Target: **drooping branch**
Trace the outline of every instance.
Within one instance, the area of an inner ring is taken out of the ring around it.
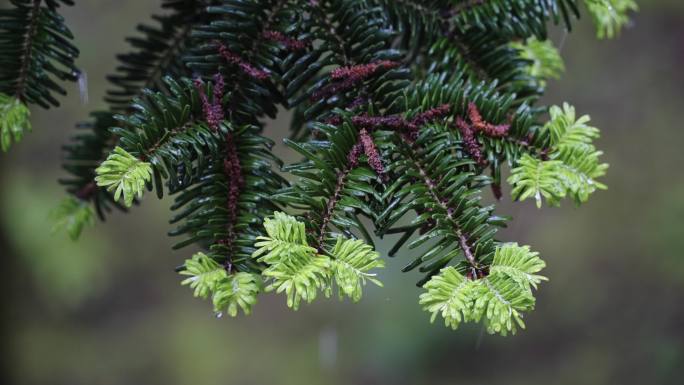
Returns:
[[[137,98],[145,99],[145,90],[149,89],[165,93],[169,91],[164,76],[180,77],[189,73],[182,63],[182,58],[188,49],[192,29],[208,18],[204,2],[199,0],[179,1],[165,0],[161,7],[172,10],[168,14],[151,16],[157,22],[153,25],[141,24],[136,28],[143,35],[126,38],[132,50],[127,53],[116,55],[119,63],[115,73],[106,77],[113,86],[107,90],[105,100],[108,104],[108,110],[92,112],[93,122],[81,123],[76,127],[89,129],[89,134],[77,133],[73,138],[74,143],[66,147],[66,157],[65,166],[73,176],[68,180],[69,192],[81,200],[92,201],[100,217],[104,219],[103,208],[109,210],[108,206],[112,203],[118,208],[117,202],[112,202],[111,195],[94,183],[95,169],[107,156],[120,140],[119,136],[111,132],[110,128],[118,124],[114,117],[118,114],[134,114],[135,110],[131,106],[132,101]],[[157,147],[163,143],[158,141]]]
[[[376,235],[402,234],[390,256],[406,243],[415,256],[402,270],[418,269],[426,276],[417,284],[426,290],[420,303],[451,326],[481,318],[489,331],[505,334],[522,325],[521,313],[533,309],[532,288],[544,278],[535,275],[545,264],[525,247],[504,244],[494,236],[507,219],[480,203],[481,189],[491,186],[499,197],[502,165],[512,165],[513,196],[521,199],[543,194],[551,204],[568,195],[581,202],[600,185],[594,182],[608,166],[599,162],[600,151],[589,145],[598,133],[568,107],[561,112],[551,110],[552,122],[542,125],[542,108],[530,107],[541,93],[510,41],[545,32],[545,22],[565,11],[563,0],[481,1],[356,0],[296,1],[276,0],[200,1],[209,17],[191,33],[193,45],[186,55],[172,48],[159,66],[171,66],[173,56],[188,66],[164,81],[161,92],[143,91],[128,116],[116,116],[121,125],[110,124],[111,112],[97,123],[101,132],[112,126],[120,145],[98,169],[98,182],[130,205],[148,187],[176,195],[172,222],[179,225],[171,234],[185,236],[174,248],[195,244],[205,248],[180,269],[197,296],[211,296],[216,311],[236,315],[238,306],[248,313],[260,290],[285,291],[291,306],[314,299],[318,290],[330,293],[335,284],[341,294],[357,300],[364,280],[376,282],[371,267],[381,267],[367,223],[370,219]],[[305,159],[282,168],[299,179],[291,184],[272,169],[273,164],[281,165],[271,150],[272,142],[262,136],[265,116],[275,117],[281,107],[296,108],[293,125],[311,130],[286,142]],[[92,197],[96,188],[88,179],[71,189],[79,197]],[[188,23],[183,21],[171,36],[186,36]],[[452,29],[458,29],[458,43],[450,42]]]
[[[180,2],[169,2],[168,7],[173,9],[172,13],[161,16],[152,16],[160,25],[154,26],[144,24],[138,25],[138,30],[143,33],[143,37],[134,37],[126,38],[135,50],[117,56],[120,63],[116,74],[108,76],[108,80],[118,88],[108,90],[105,99],[110,105],[110,109],[117,113],[123,113],[130,112],[130,104],[133,99],[142,96],[144,90],[153,89],[161,91],[165,89],[163,78],[168,75],[188,74],[182,63],[182,57],[189,49],[192,29],[208,17],[205,8],[199,0]]]

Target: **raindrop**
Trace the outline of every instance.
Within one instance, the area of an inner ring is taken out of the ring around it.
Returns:
[[[558,46],[558,50],[559,54],[562,53],[564,47],[568,36],[568,31],[566,27],[563,31],[563,36],[562,34],[561,40]]]
[[[336,328],[329,326],[320,331],[319,336],[319,361],[321,366],[325,369],[331,369],[335,367],[337,362],[338,344],[338,336]]]
[[[80,98],[80,102],[84,105],[88,103],[89,98],[88,97],[88,82],[87,75],[85,71],[79,71],[77,77],[78,75],[78,85]]]

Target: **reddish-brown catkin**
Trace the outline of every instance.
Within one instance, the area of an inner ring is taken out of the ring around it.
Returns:
[[[384,180],[386,176],[382,160],[380,155],[374,142],[372,137],[365,128],[360,130],[359,134],[359,138],[368,161],[368,163],[380,178]]]
[[[251,77],[256,79],[263,80],[269,78],[270,74],[267,72],[259,69],[250,64],[241,57],[231,51],[222,43],[218,43],[218,47],[219,53],[228,63],[238,66],[244,73]]]
[[[386,60],[376,62],[336,68],[330,72],[331,83],[311,95],[311,100],[317,100],[335,95],[339,93],[344,92],[353,88],[365,80],[376,74],[380,69],[388,70],[399,66],[399,63]]]
[[[479,142],[477,141],[473,127],[460,117],[456,117],[456,124],[461,134],[464,149],[471,157],[474,160],[480,165],[482,166],[486,165],[486,161],[482,153]]]
[[[310,42],[305,40],[299,40],[286,36],[282,33],[278,31],[267,30],[262,33],[264,38],[273,41],[280,43],[286,48],[293,51],[297,51],[306,49],[310,44]]]
[[[473,128],[477,131],[481,132],[490,137],[496,137],[494,138],[504,137],[507,135],[511,125],[505,124],[495,125],[491,123],[484,121],[475,103],[470,102],[468,106],[468,116],[471,122]]]
[[[194,84],[198,92],[202,105],[203,112],[205,120],[211,129],[217,130],[224,117],[224,113],[222,105],[222,101],[225,85],[223,77],[220,73],[219,74],[214,75],[214,83],[212,95],[212,100],[210,101],[204,89],[202,80],[198,78],[194,80]]]
[[[239,195],[244,183],[237,147],[232,133],[228,133],[225,137],[225,156],[223,164],[223,169],[228,189],[226,204],[229,219],[227,231],[228,236],[224,243],[230,245],[234,239],[234,226],[237,219]]]

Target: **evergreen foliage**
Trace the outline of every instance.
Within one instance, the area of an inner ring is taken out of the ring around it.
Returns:
[[[595,180],[605,174],[608,165],[599,161],[602,152],[595,149],[592,143],[599,135],[599,130],[586,124],[591,119],[585,115],[576,120],[575,109],[566,103],[562,109],[557,106],[551,107],[550,114],[551,118],[541,130],[549,136],[548,146],[542,150],[542,156],[536,158],[526,153],[519,161],[519,166],[512,170],[508,182],[513,186],[512,195],[520,200],[534,196],[537,203],[537,207],[541,207],[541,198],[544,197],[550,205],[558,205],[566,195],[570,195],[577,204],[586,202],[590,194],[599,189],[606,189],[605,185]]]
[[[638,10],[638,6],[634,0],[585,0],[588,11],[591,15],[597,27],[597,36],[600,38],[611,38],[618,34],[623,27],[628,24],[630,20],[628,15],[630,12]]]
[[[95,183],[95,170],[114,148],[117,144],[119,138],[109,129],[118,125],[115,115],[128,113],[135,98],[145,98],[146,90],[151,89],[163,93],[169,92],[164,81],[165,76],[177,77],[191,74],[186,68],[182,58],[190,45],[192,28],[210,19],[205,7],[209,2],[201,0],[163,0],[161,6],[167,13],[153,16],[154,24],[141,24],[136,28],[140,35],[126,39],[131,47],[131,51],[117,56],[119,63],[114,74],[108,78],[113,87],[107,91],[106,101],[110,108],[105,111],[93,111],[91,121],[78,124],[78,133],[73,136],[71,143],[64,146],[65,158],[63,166],[70,176],[60,181],[66,186],[69,193],[81,200],[92,203],[99,217],[104,220],[106,213],[113,207],[125,211],[125,206],[116,202],[110,192]]]
[[[267,218],[264,223],[267,236],[258,236],[256,246],[260,248],[254,252],[253,257],[269,266],[262,272],[263,276],[271,280],[265,291],[286,292],[288,306],[297,311],[302,299],[310,303],[316,298],[318,290],[323,291],[326,296],[330,295],[333,282],[337,285],[340,298],[347,296],[356,302],[362,297],[362,285],[366,284],[366,279],[380,286],[382,285],[369,270],[384,267],[384,263],[372,247],[359,240],[346,239],[340,236],[331,250],[319,250],[308,245],[305,224],[298,221],[293,217],[277,211],[273,219]]]
[[[566,196],[581,204],[596,190],[606,188],[599,180],[607,169],[593,143],[600,133],[568,105],[548,107],[536,105],[549,80],[558,78],[565,68],[559,53],[547,35],[552,23],[570,30],[581,13],[588,11],[597,25],[599,38],[616,36],[636,6],[632,0],[162,0],[165,15],[153,17],[157,24],[139,26],[139,35],[128,40],[133,50],[119,57],[105,111],[97,111],[65,147],[65,168],[71,176],[61,181],[72,196],[56,211],[55,218],[75,238],[96,212],[101,219],[114,207],[124,210],[139,201],[145,189],[174,197],[171,236],[183,237],[173,248],[195,245],[203,249],[177,269],[197,297],[211,298],[216,314],[250,313],[260,292],[285,293],[287,305],[293,309],[336,291],[339,297],[359,301],[367,281],[381,286],[376,270],[385,266],[373,243],[376,237],[392,237],[391,258],[406,249],[411,256],[402,271],[422,271],[420,305],[454,329],[464,322],[483,322],[489,333],[510,334],[523,327],[523,316],[535,306],[533,291],[546,278],[537,274],[546,265],[529,247],[501,241],[495,236],[510,218],[496,214],[494,205],[483,205],[480,197],[488,191],[501,200],[506,168],[514,200],[532,198],[557,206]],[[45,79],[45,72],[72,79],[33,55],[34,64],[2,74],[2,149],[29,128],[27,103],[52,104],[53,82],[45,81],[37,87],[24,82]],[[286,166],[271,151],[274,142],[263,136],[266,118],[275,118],[280,108],[294,112],[287,144],[301,159]],[[75,52],[64,38],[41,40],[36,49],[62,65],[71,65]],[[11,55],[3,61],[25,59],[12,44],[32,35],[9,28],[2,31],[0,49]],[[33,18],[28,1],[13,1],[16,10],[0,13],[0,17]],[[55,13],[57,2],[45,0],[45,15]],[[28,93],[16,93],[17,83],[23,86]],[[59,45],[59,49],[44,48],[43,43]]]
[[[565,69],[563,61],[558,51],[549,40],[540,41],[533,37],[527,39],[524,43],[520,42],[512,42],[511,47],[520,51],[519,56],[529,61],[528,73],[531,78],[539,79],[541,87],[545,87],[545,83],[546,79],[556,79],[560,78]]]
[[[216,314],[220,316],[224,311],[234,318],[238,314],[238,307],[246,314],[250,314],[251,308],[256,302],[257,295],[260,290],[259,276],[251,273],[241,272],[234,274],[228,274],[225,268],[210,257],[200,252],[185,262],[184,269],[179,273],[190,277],[182,281],[181,285],[189,285],[194,291],[194,296],[204,298],[211,296]]]
[[[91,208],[87,203],[72,197],[67,197],[49,214],[54,223],[53,232],[57,232],[63,230],[67,233],[72,240],[77,240],[85,227],[94,224],[94,216]]]
[[[453,266],[447,267],[425,284],[427,291],[420,296],[420,302],[426,310],[432,313],[432,321],[439,315],[443,316],[446,326],[456,329],[463,322],[478,322],[483,319],[488,332],[501,334],[516,333],[517,327],[524,328],[523,312],[534,309],[535,299],[530,290],[546,277],[533,274],[542,269],[545,265],[535,252],[531,252],[527,246],[521,247],[514,243],[500,245],[496,250],[487,276],[480,279],[474,280],[463,275]]]
[[[0,107],[2,150],[7,151],[11,143],[10,136],[17,142],[22,139],[23,133],[31,128],[28,119],[28,104],[34,104],[46,108],[60,105],[54,93],[65,96],[66,92],[59,81],[75,81],[80,73],[74,63],[80,51],[69,41],[74,38],[57,9],[62,5],[73,5],[72,0],[11,0],[9,8],[0,8]]]
[[[108,158],[98,167],[96,171],[98,175],[95,180],[99,186],[107,187],[111,191],[115,191],[113,199],[117,200],[122,196],[126,206],[131,206],[135,196],[141,197],[146,183],[151,179],[152,170],[150,164],[142,161],[130,154],[120,147],[116,147]]]
[[[2,119],[0,122],[0,147],[3,152],[7,152],[13,141],[18,142],[23,138],[24,132],[30,131],[31,127],[29,118],[30,112],[27,106],[17,99],[0,93],[0,108]]]

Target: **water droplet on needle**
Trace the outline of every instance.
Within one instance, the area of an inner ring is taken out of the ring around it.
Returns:
[[[78,75],[78,85],[80,98],[80,102],[84,105],[88,103],[89,98],[88,97],[88,84],[87,75],[85,71],[79,71],[77,77]]]

